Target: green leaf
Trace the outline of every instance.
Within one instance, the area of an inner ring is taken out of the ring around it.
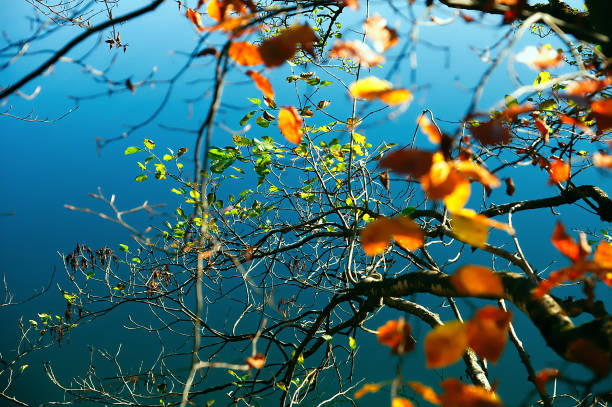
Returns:
[[[251,111],[245,115],[239,122],[241,126],[242,126],[246,125],[249,120],[255,115],[256,111]]]
[[[311,78],[306,80],[306,83],[311,86],[318,85],[321,81],[319,77],[313,77]]]
[[[150,149],[148,150],[153,150],[155,147],[155,142],[149,139],[144,139],[143,142],[146,148]]]
[[[22,372],[27,368],[28,368],[29,365],[27,364],[23,364],[25,365],[20,366],[19,371],[20,369],[20,373],[24,373]]]
[[[129,249],[127,245],[123,244],[119,244],[120,248],[120,250],[127,253],[128,251],[129,253]]]
[[[416,207],[408,207],[401,211],[401,214],[405,216],[409,216],[414,212],[416,211]]]
[[[141,174],[137,176],[136,175],[135,180],[137,182],[142,182],[146,180],[148,178],[147,174]]]
[[[505,95],[505,106],[509,108],[514,105],[518,105],[518,100],[510,95]]]
[[[129,155],[137,152],[142,151],[139,147],[134,146],[130,146],[125,150],[124,155]]]
[[[261,104],[261,100],[257,98],[247,98],[249,101],[257,105],[260,105]]]
[[[92,271],[88,272],[86,275],[86,279],[89,279],[95,276],[95,273]]]
[[[321,81],[319,85],[323,87],[332,85],[334,83],[331,81],[324,80],[322,81]]]
[[[357,345],[356,342],[356,341],[353,337],[349,336],[349,348],[350,346],[351,350],[355,350]]]
[[[250,147],[254,145],[253,141],[245,137],[244,137],[237,134],[233,136],[233,140],[236,146],[241,147]]]
[[[258,116],[255,123],[264,128],[268,128],[270,124],[271,123],[263,118],[264,117]]]

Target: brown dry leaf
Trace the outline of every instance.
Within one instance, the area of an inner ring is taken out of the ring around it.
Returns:
[[[253,80],[258,89],[262,91],[265,96],[271,99],[274,99],[274,91],[268,79],[259,73],[247,69],[246,74],[250,76]]]
[[[358,40],[348,41],[341,41],[339,40],[335,42],[334,47],[329,51],[329,56],[333,58],[343,59],[348,58],[356,60],[365,67],[369,67],[379,65],[385,62],[385,57],[373,51],[368,45],[363,42]]]
[[[379,52],[383,52],[398,42],[398,34],[396,30],[388,27],[386,19],[380,16],[372,16],[366,20],[363,27],[366,35],[374,45],[374,48]]]
[[[505,293],[501,277],[493,272],[487,267],[475,265],[466,265],[457,270],[450,278],[451,283],[459,293],[466,294],[471,296],[492,295],[502,297]]]
[[[481,123],[477,126],[471,127],[470,130],[473,136],[483,145],[496,145],[509,143],[511,139],[510,131],[498,120],[492,120],[487,122]]]
[[[264,63],[259,53],[258,47],[254,45],[249,42],[233,42],[230,46],[228,52],[229,57],[233,59],[237,64],[245,66],[252,66]]]
[[[433,153],[427,151],[415,149],[410,149],[406,150],[397,150],[386,155],[379,161],[379,167],[387,168],[394,172],[401,174],[407,174],[415,178],[419,178],[428,173],[432,165]]]
[[[259,46],[259,51],[263,60],[267,67],[274,67],[282,65],[286,60],[290,60],[295,56],[297,49],[297,45],[301,43],[301,48],[315,59],[314,48],[314,43],[318,41],[317,36],[309,25],[304,25],[295,25],[281,32],[278,36],[267,39]]]
[[[261,369],[265,364],[266,360],[266,358],[263,354],[259,353],[258,353],[254,356],[252,356],[248,357],[246,361],[249,367],[257,369]]]
[[[295,107],[285,107],[280,110],[278,117],[278,125],[282,133],[288,141],[296,144],[300,144],[302,136],[302,119],[299,114]]]
[[[427,368],[439,368],[447,366],[454,363],[461,358],[467,345],[466,329],[464,323],[457,321],[452,321],[436,327],[426,335],[424,342],[426,362]]]
[[[510,196],[512,196],[516,190],[515,185],[512,179],[513,178],[507,177],[509,178],[505,178],[506,188],[506,194]]]
[[[493,306],[487,306],[478,310],[475,316],[468,322],[466,331],[468,344],[481,358],[485,358],[496,364],[499,359],[507,341],[507,334],[512,317],[511,313],[502,310]]]

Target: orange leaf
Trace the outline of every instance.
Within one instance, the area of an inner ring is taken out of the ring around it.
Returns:
[[[202,24],[201,17],[201,13],[198,12],[192,9],[188,8],[186,12],[186,16],[196,27],[199,31],[203,31],[205,29],[203,25]]]
[[[602,80],[598,80],[586,79],[582,81],[578,82],[572,82],[565,87],[566,94],[576,96],[584,97],[593,94],[602,90],[608,86],[612,83],[612,77],[609,76]]]
[[[263,61],[256,46],[248,42],[235,42],[230,45],[228,52],[228,54],[237,64],[245,66],[252,66],[257,65],[262,63]]]
[[[442,141],[442,135],[440,131],[436,125],[430,121],[426,115],[421,115],[417,123],[422,131],[428,138],[431,143],[438,144]]]
[[[372,16],[366,20],[363,27],[367,37],[372,41],[376,50],[380,52],[386,51],[389,48],[397,43],[398,39],[398,34],[396,30],[388,27],[386,19],[379,16]]]
[[[287,140],[298,145],[301,141],[302,135],[301,125],[302,127],[302,119],[299,114],[296,108],[292,107],[288,107],[284,108],[281,108],[278,117],[278,124],[281,131]]]
[[[607,269],[612,269],[612,244],[608,243],[602,240],[598,245],[595,251],[594,255],[593,260],[599,267]]]
[[[432,388],[423,384],[419,382],[412,381],[407,384],[412,388],[415,393],[419,394],[422,398],[426,400],[433,404],[440,404],[438,397],[435,392]]]
[[[560,377],[560,372],[556,369],[547,368],[543,369],[536,374],[535,380],[535,384],[537,388],[540,393],[545,393],[546,389],[545,384],[551,379]]]
[[[525,104],[521,105],[517,104],[512,104],[512,105],[504,109],[500,113],[500,117],[506,120],[510,121],[516,119],[517,116],[524,113],[536,110],[535,106],[531,104]]]
[[[394,397],[392,401],[391,407],[413,407],[413,405],[411,401],[407,399],[398,397]]]
[[[468,322],[466,330],[468,345],[481,357],[496,363],[501,355],[505,346],[507,339],[507,334],[512,315],[510,313],[493,306],[487,306],[477,311],[474,317]]]
[[[550,163],[550,167],[549,169],[550,175],[549,184],[554,184],[554,183],[566,181],[570,176],[570,165],[561,160],[558,159]]]
[[[371,50],[369,46],[361,41],[357,40],[349,41],[341,41],[339,40],[335,42],[334,47],[329,51],[329,56],[333,58],[343,59],[348,58],[355,59],[365,67],[369,67],[381,64],[385,62],[385,57]]]
[[[355,392],[354,397],[358,399],[369,393],[375,393],[379,391],[381,387],[379,384],[367,383],[362,386],[359,390]]]
[[[281,32],[278,36],[267,39],[259,46],[259,51],[264,62],[267,67],[272,67],[279,66],[287,60],[291,59],[295,56],[297,49],[297,45],[301,43],[301,48],[308,53],[314,58],[315,57],[313,45],[318,39],[311,27],[306,24],[293,26]]]
[[[476,163],[470,160],[464,161],[458,161],[454,163],[454,168],[461,174],[467,178],[471,180],[475,180],[488,187],[496,188],[501,185],[500,180],[484,168]]]
[[[361,98],[369,100],[379,99],[388,104],[393,105],[410,101],[412,98],[412,93],[405,89],[394,89],[390,82],[372,76],[367,78],[359,80],[350,85],[349,90],[351,95],[356,98]]]
[[[546,142],[548,141],[549,131],[549,127],[544,120],[538,119],[537,118],[533,120],[536,126],[536,127],[545,141]]]
[[[470,131],[475,138],[483,145],[496,145],[509,143],[511,139],[511,135],[508,129],[502,125],[498,120],[492,120],[487,122],[481,123],[477,126],[471,127]]]
[[[552,236],[551,241],[556,248],[563,254],[574,262],[578,261],[585,258],[588,254],[567,234],[563,225],[558,221]]]
[[[605,154],[597,152],[596,151],[593,155],[592,160],[593,158],[593,163],[596,167],[612,169],[612,155]]]
[[[271,99],[274,99],[274,91],[268,79],[262,75],[256,72],[249,70],[245,73],[250,76],[253,80],[258,89],[262,91],[265,96]]]
[[[597,133],[599,134],[612,128],[612,98],[608,98],[595,101],[591,103],[592,114],[597,122]]]
[[[246,359],[247,363],[251,368],[260,369],[264,366],[266,361],[266,357],[262,354],[258,352],[255,356],[251,356]]]
[[[493,391],[489,391],[482,387],[471,385],[465,385],[455,378],[450,378],[445,380],[441,383],[441,387],[444,389],[444,393],[438,396],[440,400],[442,407],[499,407],[503,404],[500,399]]]
[[[454,363],[461,358],[467,345],[466,329],[464,323],[457,321],[453,321],[438,326],[428,333],[425,338],[425,345],[426,366],[429,368],[440,368]]]
[[[379,167],[388,168],[397,173],[402,174],[407,174],[415,178],[419,178],[428,173],[431,167],[433,155],[431,152],[414,149],[410,149],[406,150],[397,150],[386,155],[379,161]]]
[[[578,279],[584,275],[583,271],[575,269],[571,267],[568,267],[552,272],[546,280],[542,280],[539,284],[537,288],[533,291],[533,295],[538,298],[546,294],[554,287],[559,285],[565,281]]]
[[[428,173],[421,177],[421,184],[430,199],[445,199],[445,203],[450,210],[458,210],[462,208],[468,200],[470,192],[470,186],[469,181],[455,170],[453,165],[445,161],[443,155],[438,152],[433,155],[433,163]]]
[[[450,281],[458,292],[472,296],[489,295],[504,296],[504,288],[500,276],[492,272],[489,268],[475,265],[468,265],[462,267],[450,277]]]
[[[384,325],[378,328],[377,338],[379,343],[391,347],[393,354],[402,354],[410,352],[414,349],[415,341],[411,335],[411,326],[402,319],[396,321],[394,320],[389,321]]]
[[[401,216],[391,219],[381,216],[370,223],[360,232],[361,244],[367,256],[373,256],[383,252],[389,244],[392,238],[396,240],[399,245],[408,250],[414,250],[423,245],[424,234],[417,224],[409,218]]]
[[[592,370],[597,376],[602,378],[607,376],[610,372],[610,352],[603,350],[587,339],[579,338],[571,343],[566,353],[566,358],[571,361],[580,363]]]
[[[246,9],[245,4],[239,0],[210,0],[207,7],[207,13],[210,17],[218,22],[220,22],[226,18],[232,10],[240,14],[246,14]]]
[[[563,53],[559,50],[554,50],[548,43],[538,49],[534,46],[527,46],[520,53],[516,55],[516,60],[525,64],[535,70],[542,70],[558,66],[562,61]]]
[[[494,227],[503,230],[511,234],[515,231],[506,224],[492,220],[483,215],[477,214],[472,209],[463,209],[451,214],[451,223],[453,231],[459,240],[476,247],[483,247],[487,241],[488,235],[488,227]]]

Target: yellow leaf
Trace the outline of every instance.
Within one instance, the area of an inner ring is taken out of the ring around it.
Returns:
[[[349,87],[349,91],[354,98],[363,98],[369,100],[379,99],[388,104],[393,105],[409,101],[412,99],[412,93],[405,89],[393,89],[392,83],[372,76],[367,78],[356,81]]]
[[[393,398],[391,406],[394,407],[413,407],[413,405],[411,401],[407,399],[398,397],[394,397],[396,398]]]
[[[459,240],[476,247],[483,247],[487,241],[488,235],[488,228],[493,227],[504,230],[511,234],[515,231],[506,224],[492,220],[483,215],[476,214],[472,209],[463,209],[451,214],[451,223],[453,231]]]
[[[302,124],[302,120],[296,108],[292,107],[287,107],[281,109],[278,116],[278,125],[282,133],[288,141],[296,144],[300,144],[302,136],[302,132],[301,128]]]
[[[379,391],[381,386],[379,384],[367,383],[362,386],[356,393],[355,391],[354,397],[358,399],[369,393],[375,393]]]

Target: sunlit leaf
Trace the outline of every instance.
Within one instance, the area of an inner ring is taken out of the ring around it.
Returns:
[[[368,67],[379,65],[385,62],[385,57],[373,51],[368,45],[363,42],[358,40],[348,41],[339,41],[341,40],[335,42],[333,47],[328,54],[332,58],[345,59],[349,58],[357,61],[367,68]]]
[[[570,178],[570,165],[561,160],[558,159],[551,162],[549,170],[550,176],[549,183],[552,184],[565,181]]]
[[[186,12],[186,16],[196,27],[199,31],[203,31],[205,29],[203,25],[202,24],[202,18],[201,13],[198,12],[190,8],[188,8]]]
[[[233,59],[237,64],[245,66],[252,66],[257,65],[263,63],[258,47],[248,42],[233,42],[230,46],[228,52],[229,57]]]
[[[263,354],[259,353],[258,353],[254,356],[249,356],[246,360],[246,362],[250,368],[260,369],[265,365],[266,359],[266,358]]]
[[[287,107],[280,109],[278,116],[278,125],[282,133],[289,142],[296,144],[300,144],[302,136],[302,119],[299,114],[296,108],[292,107]]]
[[[559,220],[555,227],[555,229],[551,238],[551,241],[556,248],[563,254],[574,262],[578,261],[585,258],[589,253],[587,252],[576,243],[574,239],[567,234],[563,225]]]
[[[481,357],[496,363],[501,355],[506,344],[508,328],[512,318],[511,313],[502,310],[493,306],[487,306],[478,310],[475,315],[467,324],[466,330],[468,345]]]
[[[442,141],[442,135],[438,127],[424,114],[420,116],[420,117],[417,123],[422,132],[426,135],[431,143],[438,144]]]
[[[411,401],[407,399],[399,397],[394,397],[392,400],[391,407],[413,407],[413,405]]]
[[[407,250],[414,250],[423,245],[424,233],[415,222],[409,218],[401,216],[391,219],[381,216],[368,224],[360,233],[361,239],[361,244],[365,252],[369,257],[383,252],[389,244],[392,238],[401,246]]]
[[[612,269],[612,244],[605,241],[601,241],[598,245],[595,251],[594,255],[593,260],[599,267],[608,269]]]
[[[498,188],[501,184],[500,180],[484,168],[476,163],[470,160],[466,160],[464,161],[458,161],[454,163],[453,167],[462,175],[468,179],[477,181],[484,185],[493,188]]]
[[[488,235],[488,227],[494,227],[500,229],[512,234],[515,231],[507,225],[493,220],[477,213],[470,209],[464,209],[451,214],[451,223],[453,231],[458,239],[475,247],[483,247],[487,241]]]
[[[467,345],[466,329],[464,323],[457,321],[452,321],[438,326],[428,333],[425,338],[425,348],[426,366],[429,368],[440,368],[454,363],[461,358]]]
[[[500,276],[494,273],[487,267],[475,265],[467,265],[462,267],[458,270],[450,277],[450,281],[458,292],[472,296],[487,295],[495,295],[500,297],[504,295],[504,288]]]
[[[598,100],[591,103],[592,114],[596,121],[597,125],[597,133],[599,134],[612,128],[612,98]]]
[[[247,69],[246,74],[250,76],[253,80],[258,89],[267,97],[274,100],[274,91],[268,79],[259,73]]]
[[[390,82],[371,76],[364,79],[359,80],[350,85],[349,91],[352,96],[356,98],[361,98],[369,100],[379,99],[388,104],[393,105],[401,103],[408,102],[412,99],[412,93],[405,89],[394,89]]]

